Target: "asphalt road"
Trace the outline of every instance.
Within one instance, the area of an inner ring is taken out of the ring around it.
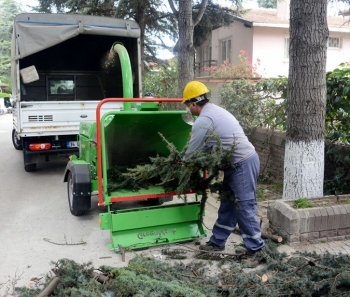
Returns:
[[[54,158],[47,162],[43,160],[38,165],[38,171],[28,173],[24,171],[22,152],[17,150],[13,147],[11,139],[12,123],[12,114],[0,115],[0,250],[0,284],[4,284],[0,292],[0,296],[4,296],[5,284],[8,280],[20,277],[18,284],[28,286],[31,278],[46,274],[53,266],[50,262],[65,258],[73,259],[80,263],[92,261],[95,266],[105,265],[122,266],[127,265],[127,261],[122,263],[120,255],[108,249],[110,238],[109,231],[100,230],[98,222],[98,212],[105,211],[97,206],[97,197],[93,197],[94,208],[86,216],[76,217],[70,214],[67,197],[67,184],[62,182],[67,159]],[[71,245],[82,241],[87,243],[84,245]],[[52,240],[53,244],[44,239]]]
[[[141,253],[146,256],[152,256],[165,260],[160,253],[162,247],[156,247],[140,252],[127,252],[124,262],[121,255],[109,249],[110,237],[109,231],[101,231],[98,222],[98,214],[106,210],[97,206],[97,197],[92,198],[93,209],[83,216],[77,217],[70,214],[67,195],[67,184],[63,182],[63,174],[68,160],[56,157],[47,162],[43,159],[38,164],[36,172],[26,172],[23,167],[22,151],[18,151],[13,147],[11,138],[12,126],[12,114],[0,115],[0,256],[0,296],[13,296],[7,292],[10,292],[14,281],[16,286],[33,286],[35,282],[30,279],[43,277],[55,266],[51,263],[63,258],[68,258],[80,263],[92,262],[95,268],[104,265],[119,267],[127,266],[130,259]],[[204,220],[205,225],[211,228],[216,219],[218,203],[215,199],[211,197],[211,204],[207,202],[206,213]],[[192,250],[198,250],[194,243],[190,243]],[[179,248],[176,244],[170,248]],[[237,236],[236,241],[240,241],[240,237]],[[209,240],[204,237],[203,242]],[[210,229],[207,234],[210,236]],[[83,242],[87,244],[78,244]]]

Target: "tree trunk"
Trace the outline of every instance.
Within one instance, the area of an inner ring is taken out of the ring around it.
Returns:
[[[178,16],[179,32],[179,39],[178,62],[178,96],[182,98],[182,93],[185,86],[189,81],[193,80],[194,74],[193,66],[194,64],[194,53],[193,36],[193,32],[192,7],[192,0],[179,0],[179,12]]]
[[[287,129],[284,170],[284,183],[283,200],[323,196],[324,152],[324,138],[326,91],[326,61],[328,30],[327,21],[327,0],[291,0],[290,11],[290,27],[289,68],[287,112]]]

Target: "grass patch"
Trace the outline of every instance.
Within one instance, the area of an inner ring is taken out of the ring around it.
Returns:
[[[310,208],[314,206],[313,203],[308,200],[309,199],[303,198],[298,198],[300,199],[296,199],[294,204],[294,208],[298,209],[305,208]]]

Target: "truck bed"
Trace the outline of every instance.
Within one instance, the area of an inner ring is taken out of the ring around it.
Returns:
[[[21,108],[21,114],[20,114],[22,125],[20,136],[23,137],[53,135],[64,135],[79,134],[79,126],[81,122],[90,121],[96,121],[96,107],[99,101],[67,101],[59,102],[55,101],[51,102],[45,101],[40,101],[38,102],[20,102]],[[119,111],[122,107],[122,103],[110,103],[102,108],[102,114],[108,111],[115,110]]]

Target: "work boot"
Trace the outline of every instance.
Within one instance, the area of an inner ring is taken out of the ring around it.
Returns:
[[[250,252],[249,251],[245,246],[244,246],[237,246],[235,249],[235,253],[239,255],[244,255]]]
[[[255,268],[264,260],[262,256],[262,249],[255,251],[248,250],[247,249],[245,254],[242,258],[242,262],[243,268]]]
[[[221,247],[209,241],[204,245],[200,245],[199,250],[208,251],[223,251],[225,250],[225,246],[223,247]]]

